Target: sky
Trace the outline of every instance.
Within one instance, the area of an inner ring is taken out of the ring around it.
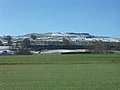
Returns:
[[[27,34],[28,33],[38,33],[57,32],[77,32],[81,33],[85,32],[86,33],[90,33],[91,35],[108,36],[119,36],[120,38],[120,0],[0,0],[0,36],[7,35],[14,35],[14,36]]]

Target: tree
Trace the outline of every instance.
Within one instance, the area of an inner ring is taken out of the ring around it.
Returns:
[[[20,48],[22,49],[18,49],[15,53],[17,55],[31,55],[32,54],[28,49]]]
[[[69,40],[64,37],[63,38],[63,44],[68,45],[70,44]]]
[[[31,35],[31,38],[34,40],[38,37],[34,35]]]
[[[8,36],[4,36],[4,39],[8,41],[8,42],[9,47],[12,43],[12,40],[11,42],[12,38],[9,34]]]
[[[96,41],[96,43],[95,41],[92,48],[92,52],[98,54],[106,53],[106,44],[104,42],[100,41]]]
[[[21,44],[23,46],[19,48],[15,53],[17,55],[31,55],[31,53],[29,49],[28,49],[30,45],[30,40],[27,38],[23,40]]]
[[[0,46],[4,45],[3,44],[1,40],[0,42]]]
[[[30,44],[30,40],[27,38],[28,39],[24,39],[22,43],[22,48],[29,48]]]
[[[120,51],[120,42],[116,42],[118,43],[114,43],[115,50]]]

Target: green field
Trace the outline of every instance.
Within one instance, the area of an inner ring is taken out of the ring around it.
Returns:
[[[60,55],[32,56],[0,56],[0,90],[120,90],[120,55],[115,54],[117,55],[112,54],[108,55],[87,55],[78,54],[74,55]]]

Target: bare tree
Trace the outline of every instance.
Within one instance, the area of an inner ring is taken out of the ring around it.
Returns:
[[[1,40],[0,42],[0,46],[4,45],[3,44]]]
[[[28,39],[24,39],[22,43],[22,47],[25,48],[29,48],[30,44],[30,40],[27,38]]]
[[[8,36],[4,36],[4,39],[8,41],[8,42],[9,47],[12,43],[12,40],[11,42],[12,38],[9,34]]]
[[[104,42],[100,41],[96,41],[96,43],[95,41],[92,48],[92,52],[98,54],[106,53],[106,44]]]
[[[34,40],[38,37],[34,35],[31,35],[31,38]]]

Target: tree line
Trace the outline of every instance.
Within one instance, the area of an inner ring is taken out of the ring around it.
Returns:
[[[29,44],[32,42],[28,39],[30,38],[25,38],[27,39],[24,39],[21,43],[20,47],[17,49],[15,54],[21,54],[26,55],[31,54],[30,51],[31,50],[37,50],[52,49],[88,49],[88,51],[92,53],[99,54],[112,53],[113,50],[120,51],[120,42],[108,42],[98,41],[92,42],[92,45],[88,46],[79,46],[71,45],[69,41],[70,40],[65,39],[64,37],[63,40],[63,45],[58,44],[54,43],[52,44],[54,45],[46,45],[48,46],[43,45],[42,47],[42,45],[36,46],[38,45],[33,45]],[[8,41],[8,45],[11,46],[12,44],[12,40],[11,36],[7,35],[9,36],[4,36],[4,39]],[[31,37],[34,41],[37,37],[35,35],[31,35]],[[0,45],[2,45],[2,43],[0,40]]]

